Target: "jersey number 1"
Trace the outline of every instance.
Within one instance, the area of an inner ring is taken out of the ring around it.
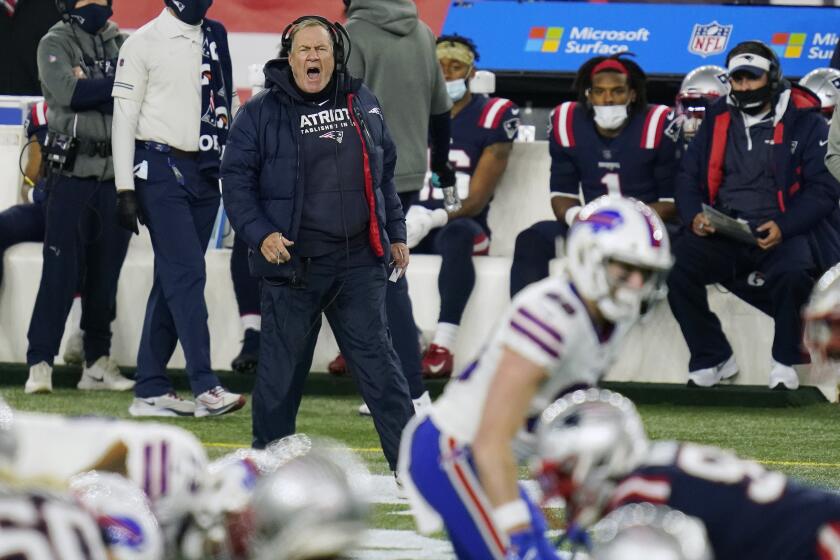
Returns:
[[[608,195],[621,195],[620,180],[619,173],[611,172],[606,174],[602,177],[601,182],[606,186]]]

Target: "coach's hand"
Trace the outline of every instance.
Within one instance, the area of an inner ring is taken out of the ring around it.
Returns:
[[[391,250],[394,266],[402,269],[403,273],[409,264],[410,258],[410,251],[408,247],[405,243],[398,242],[391,244]]]
[[[274,232],[267,236],[262,242],[260,246],[260,250],[264,258],[269,262],[276,264],[287,263],[291,258],[288,248],[294,245],[294,242],[285,238],[280,232]]]
[[[122,190],[118,192],[117,207],[117,221],[120,226],[132,232],[136,235],[139,235],[139,230],[138,223],[145,224],[141,209],[137,202],[135,190]]]

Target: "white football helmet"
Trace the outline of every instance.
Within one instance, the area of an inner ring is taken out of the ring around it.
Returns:
[[[825,67],[814,69],[799,80],[799,85],[806,87],[816,94],[819,98],[821,103],[821,111],[826,118],[830,120],[832,117],[834,109],[840,94],[840,70],[832,68]]]
[[[690,141],[696,133],[703,119],[710,104],[720,97],[729,94],[729,87],[726,68],[714,65],[705,65],[694,69],[685,75],[676,98],[675,106],[677,117],[682,122],[682,133],[686,141]]]
[[[584,206],[567,234],[566,249],[568,268],[576,289],[585,298],[596,303],[599,310],[610,321],[635,320],[640,314],[643,305],[665,297],[665,277],[672,264],[669,237],[663,222],[648,206],[636,200],[615,195],[604,195]],[[635,288],[623,284],[609,269],[612,263],[638,269],[643,277],[643,286]]]
[[[338,556],[351,550],[365,532],[368,512],[368,484],[365,478],[369,473],[364,465],[348,450],[339,447],[334,443],[314,445],[307,454],[293,459],[278,468],[276,472],[259,480],[251,505],[253,526],[253,532],[250,544],[250,558],[257,560],[302,560]]]
[[[598,523],[593,529],[593,548],[591,556],[593,560],[713,560],[713,551],[704,525],[700,520],[664,506],[656,506],[646,503],[625,505],[612,512]]]
[[[96,520],[102,532],[111,560],[162,560],[164,553],[164,541],[160,527],[150,508],[148,501],[143,491],[132,482],[117,474],[104,472],[91,471],[74,476],[69,483],[70,492]]]
[[[804,326],[804,344],[809,351],[815,364],[830,363],[834,365],[840,364],[840,263],[825,272],[813,288],[810,299],[803,310],[802,315]]]
[[[531,462],[532,471],[539,482],[546,500],[559,496],[565,500],[568,521],[585,527],[595,522],[601,515],[617,482],[635,468],[643,458],[649,445],[641,420],[632,402],[618,393],[595,388],[576,391],[557,400],[542,413],[536,426],[537,455]]]

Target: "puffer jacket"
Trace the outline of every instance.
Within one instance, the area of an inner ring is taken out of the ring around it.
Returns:
[[[221,172],[224,206],[233,228],[249,247],[249,263],[252,276],[291,277],[301,264],[292,247],[292,261],[278,265],[267,261],[259,251],[260,244],[270,233],[279,232],[289,239],[296,239],[300,226],[305,190],[298,107],[304,102],[292,85],[291,73],[286,61],[277,59],[265,64],[266,89],[247,102],[238,113],[232,125],[222,161]],[[337,86],[339,95],[346,96],[355,131],[360,136],[363,149],[361,160],[364,166],[365,192],[371,215],[368,234],[371,250],[387,264],[390,260],[390,243],[406,241],[406,228],[402,207],[395,190],[393,178],[396,161],[396,149],[383,119],[381,108],[375,96],[357,79],[347,76]]]

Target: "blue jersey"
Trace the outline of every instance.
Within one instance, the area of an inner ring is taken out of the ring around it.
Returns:
[[[632,502],[647,502],[666,505],[702,520],[706,526],[716,560],[780,560],[831,559],[840,558],[840,495],[798,485],[779,472],[766,470],[756,462],[740,459],[732,453],[715,447],[673,442],[654,443],[645,463],[619,483],[614,492],[611,508]]]
[[[646,203],[674,200],[674,181],[677,168],[676,144],[672,135],[665,133],[673,119],[672,111],[665,105],[650,105],[646,111],[633,114],[628,123],[616,138],[605,138],[598,133],[589,109],[576,102],[564,102],[552,111],[549,123],[549,144],[551,160],[550,188],[552,197],[563,196],[578,199],[581,192],[585,204],[604,194],[617,194],[638,199]]]
[[[458,190],[461,199],[465,199],[469,194],[469,182],[485,149],[493,144],[513,142],[518,130],[519,122],[519,109],[511,100],[474,94],[469,102],[451,121],[451,142],[449,158],[455,168]],[[442,190],[433,188],[428,182],[420,193],[420,203],[427,208],[443,208]],[[487,219],[489,203],[479,214],[473,217],[489,234]]]

